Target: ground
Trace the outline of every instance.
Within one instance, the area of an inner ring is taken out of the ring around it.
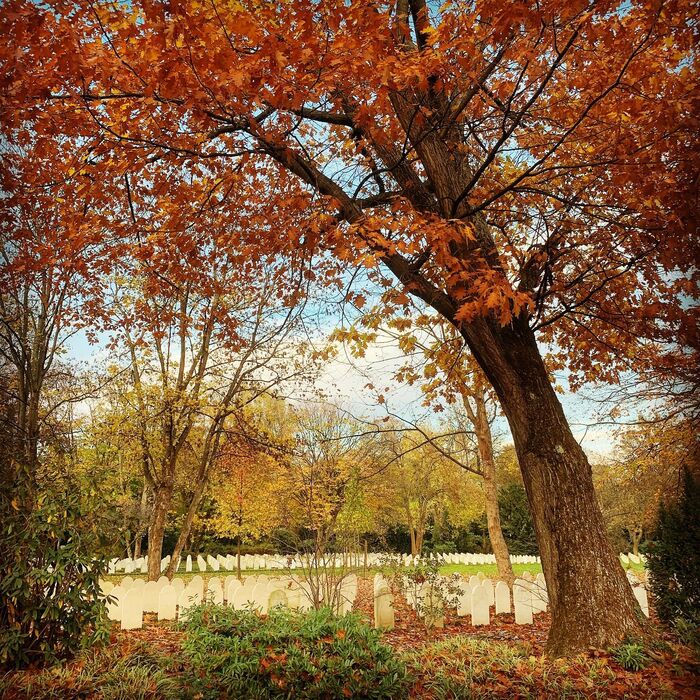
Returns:
[[[611,653],[595,650],[578,658],[553,661],[546,659],[543,654],[549,623],[547,613],[537,615],[532,626],[515,625],[512,614],[495,616],[490,626],[474,628],[464,619],[450,614],[444,629],[428,632],[403,599],[395,600],[396,628],[383,633],[383,638],[405,662],[411,674],[409,694],[411,698],[579,698],[621,698],[632,700],[646,698],[700,698],[699,667],[697,658],[666,633],[657,649],[644,649],[647,658],[643,669],[636,672],[625,670]],[[4,700],[24,698],[155,698],[198,697],[190,694],[184,681],[188,670],[181,654],[182,633],[171,624],[147,620],[143,630],[122,633],[115,624],[108,645],[58,669],[9,675],[0,681],[0,696]],[[371,575],[360,579],[355,608],[371,623],[373,611]],[[451,567],[445,567],[446,573],[457,569],[468,575],[480,570],[491,574],[488,567]],[[536,573],[538,566],[516,566],[516,574],[524,568]]]

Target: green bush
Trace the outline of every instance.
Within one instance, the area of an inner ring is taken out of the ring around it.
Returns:
[[[36,499],[33,508],[28,512],[16,504],[5,510],[0,524],[0,632],[0,667],[10,668],[44,664],[71,657],[82,645],[97,643],[108,636],[105,603],[100,599],[99,576],[107,567],[105,560],[93,558],[93,553],[99,549],[99,536],[87,504],[88,499],[76,488],[56,492],[42,492]]]
[[[451,541],[444,542],[424,547],[424,554],[432,553],[437,554],[448,554],[453,553],[457,551],[457,547],[456,543]]]
[[[683,492],[677,502],[666,506],[662,504],[659,510],[657,525],[647,552],[647,566],[657,614],[664,622],[672,623],[681,618],[696,625],[700,624],[700,535],[700,482],[686,471]]]
[[[613,657],[625,670],[637,672],[644,668],[648,662],[648,658],[642,645],[634,642],[627,642],[616,647],[613,651]]]
[[[407,673],[404,663],[397,658],[391,648],[380,641],[380,634],[363,622],[356,613],[337,617],[328,609],[300,613],[277,607],[265,618],[250,612],[206,604],[192,609],[180,627],[184,631],[183,652],[194,673],[188,685],[204,698],[234,697],[239,698],[340,698],[345,697],[380,698],[402,698],[407,693]]]

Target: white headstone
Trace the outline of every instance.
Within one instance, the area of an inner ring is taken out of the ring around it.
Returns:
[[[199,575],[195,575],[187,585],[186,587],[194,591],[198,594],[200,603],[203,598],[204,594],[204,582],[203,578]]]
[[[633,588],[634,594],[645,616],[649,617],[649,612],[648,597],[646,589],[642,586],[638,586]]]
[[[483,585],[476,586],[472,591],[471,598],[471,623],[473,626],[490,625],[490,597],[489,588],[493,589],[489,581],[488,587]]]
[[[209,579],[207,587],[207,600],[217,605],[223,605],[223,595],[222,582],[220,577],[213,577]]]
[[[190,573],[192,570],[192,558],[190,554],[188,554],[186,560],[186,567],[185,569],[186,573]]]
[[[226,578],[224,586],[224,596],[228,605],[232,605],[233,599],[235,593],[238,589],[242,588],[242,583],[236,576],[230,576]]]
[[[268,611],[278,606],[288,607],[288,600],[286,592],[282,589],[276,588],[270,592],[268,599]]]
[[[170,584],[179,594],[185,587],[185,583],[183,578],[174,577]]]
[[[125,593],[121,609],[121,630],[139,629],[142,627],[143,617],[143,590],[139,588],[131,588]]]
[[[495,603],[495,598],[494,585],[493,581],[489,578],[484,578],[481,585],[486,590],[488,597],[489,602],[489,606],[493,606]]]
[[[110,591],[109,596],[114,598],[113,602],[107,604],[107,611],[108,619],[115,621],[121,621],[121,603],[124,596],[125,592],[120,586],[116,586]]]
[[[254,606],[254,602],[252,594],[252,587],[243,585],[235,589],[232,599],[230,603],[234,609],[239,610],[249,608]]]
[[[545,612],[549,601],[544,575],[542,573],[538,573],[534,581],[531,585],[533,613]]]
[[[263,579],[258,582],[252,589],[250,594],[254,607],[259,610],[263,614],[267,614],[268,610],[269,597],[271,589],[269,583]]]
[[[511,611],[511,607],[510,590],[508,584],[503,581],[499,581],[495,587],[495,610],[496,614],[509,614]]]
[[[143,612],[156,612],[158,609],[158,602],[160,591],[163,586],[158,584],[156,581],[148,581],[143,588]]]
[[[393,602],[393,597],[388,586],[389,585],[383,584],[375,591],[374,598],[374,626],[378,629],[393,629],[395,624]]]
[[[181,618],[184,612],[185,612],[190,608],[201,603],[202,597],[199,587],[197,586],[192,587],[190,584],[181,591],[178,597],[179,617]]]
[[[200,572],[205,572],[206,570],[206,563],[202,556],[198,554],[197,558],[197,562],[198,568]]]
[[[530,589],[529,582],[522,579],[516,579],[513,589],[513,593],[515,617],[515,624],[532,624],[533,620],[533,615],[532,594]]]
[[[178,591],[171,585],[166,585],[160,589],[158,600],[158,620],[175,620],[176,616],[176,609],[178,601]]]
[[[131,576],[127,576],[123,577],[120,583],[121,588],[125,591],[132,587],[134,580]]]
[[[460,584],[460,591],[458,598],[457,612],[458,616],[466,616],[471,614],[471,598],[472,586],[467,583]]]

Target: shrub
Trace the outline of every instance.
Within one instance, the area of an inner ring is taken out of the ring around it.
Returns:
[[[451,541],[442,542],[443,543],[434,544],[428,547],[424,547],[424,553],[445,554],[453,553],[457,551],[457,547],[456,543]]]
[[[643,646],[634,642],[627,642],[613,649],[613,657],[625,670],[632,671],[639,671],[647,665],[648,659]]]
[[[99,536],[87,506],[87,500],[76,487],[59,493],[43,492],[37,497],[34,508],[28,512],[17,507],[8,509],[0,524],[0,600],[0,667],[19,667],[44,664],[71,657],[82,645],[93,644],[107,637],[106,608],[100,597],[99,576],[106,568],[106,561],[92,557],[98,548]]]
[[[655,601],[655,608],[660,618],[666,622],[671,623],[680,618],[696,625],[700,624],[700,547],[700,483],[687,471],[685,476],[683,493],[674,504],[660,506],[657,524],[647,555],[647,565],[649,572],[651,588]]]
[[[404,663],[396,658],[391,648],[380,641],[380,633],[364,623],[356,613],[337,617],[328,608],[302,613],[276,607],[266,618],[249,611],[238,611],[225,607],[205,604],[192,609],[181,628],[185,632],[183,650],[194,673],[189,685],[200,692],[202,698],[234,697],[239,698],[334,698],[338,697],[399,698],[406,695],[407,673]]]

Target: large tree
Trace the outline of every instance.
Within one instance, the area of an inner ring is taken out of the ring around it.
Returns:
[[[532,511],[552,608],[549,652],[556,654],[607,645],[641,629],[639,610],[617,559],[607,542],[586,456],[572,434],[552,384],[537,341],[555,342],[557,359],[581,378],[616,379],[616,373],[652,356],[641,343],[669,343],[687,311],[677,296],[695,292],[685,273],[690,268],[696,159],[697,67],[693,51],[697,28],[690,2],[622,2],[573,0],[509,3],[492,0],[449,3],[434,11],[422,0],[373,1],[301,0],[290,3],[199,1],[108,3],[80,0],[46,3],[12,0],[3,7],[2,34],[14,38],[3,47],[3,120],[19,142],[57,129],[76,136],[76,175],[87,169],[100,189],[116,192],[125,170],[148,166],[209,173],[212,190],[201,201],[224,200],[228,181],[246,170],[252,175],[275,174],[274,186],[259,187],[272,217],[302,210],[307,225],[271,228],[255,242],[264,248],[325,248],[338,259],[386,269],[400,285],[456,326],[496,392],[510,425]],[[159,180],[184,205],[194,197],[180,177]]]

